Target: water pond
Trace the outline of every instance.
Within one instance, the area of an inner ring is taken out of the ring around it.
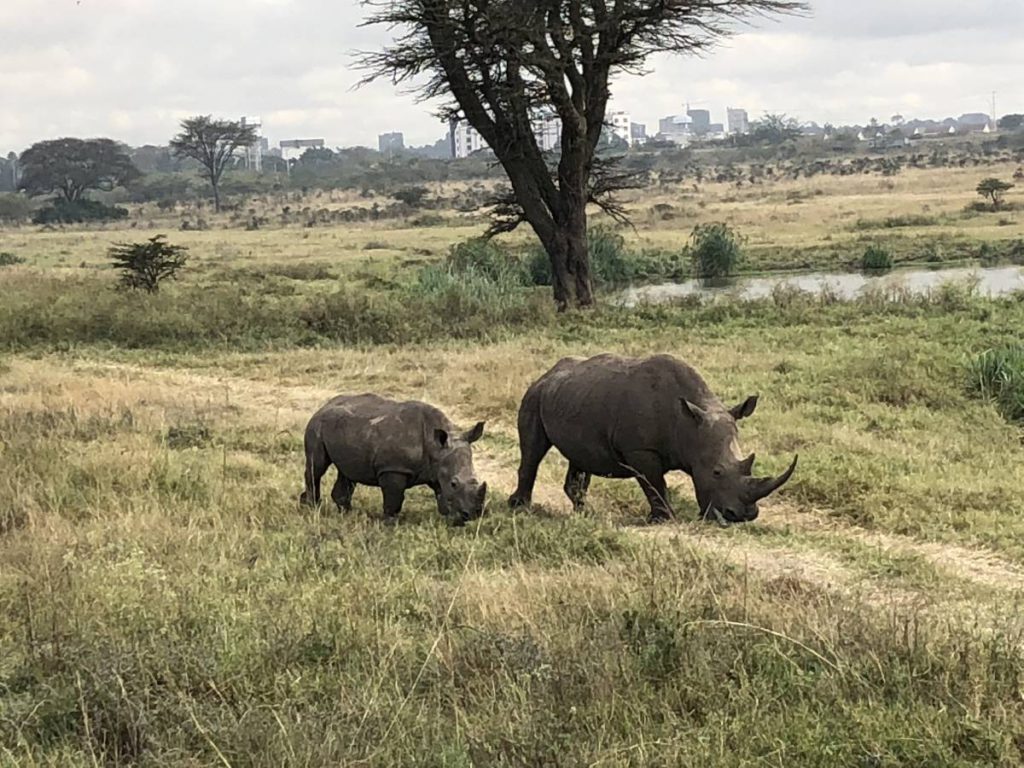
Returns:
[[[623,292],[620,301],[629,306],[644,303],[664,303],[679,299],[697,296],[708,298],[723,296],[741,299],[758,299],[770,297],[777,290],[798,290],[813,294],[829,293],[841,299],[853,300],[871,290],[900,290],[923,295],[949,282],[969,282],[975,284],[977,293],[983,296],[998,297],[1024,290],[1024,268],[1016,266],[986,268],[954,267],[931,269],[902,269],[880,274],[812,272],[808,273],[730,278],[710,281],[697,280],[632,287]]]

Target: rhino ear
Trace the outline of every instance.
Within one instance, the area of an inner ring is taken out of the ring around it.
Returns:
[[[730,409],[730,413],[736,421],[748,418],[754,414],[759,400],[759,395],[755,395],[748,398],[741,404]]]
[[[449,433],[442,429],[434,429],[434,435],[435,439],[439,446],[443,448],[447,448],[449,443]]]
[[[465,441],[470,444],[477,442],[484,434],[485,422],[481,421],[476,424],[465,436]]]
[[[684,398],[679,398],[684,412],[694,419],[698,426],[704,423],[707,418],[707,412],[700,407]]]

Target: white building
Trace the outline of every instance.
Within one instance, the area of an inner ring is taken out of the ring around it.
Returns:
[[[535,138],[540,149],[545,152],[550,152],[555,150],[559,147],[561,139],[561,132],[562,126],[561,121],[556,114],[549,112],[535,120],[533,126]]]
[[[630,113],[622,111],[618,111],[613,113],[608,117],[607,121],[611,128],[614,135],[624,141],[627,145],[632,146],[633,142],[632,121]]]
[[[465,158],[478,151],[487,148],[487,144],[476,130],[467,121],[451,121],[449,133],[451,148],[451,157],[457,159]]]

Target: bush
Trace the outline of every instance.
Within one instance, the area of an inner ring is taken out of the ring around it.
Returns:
[[[174,278],[187,262],[187,249],[182,246],[174,246],[167,243],[165,235],[157,235],[142,243],[116,244],[110,248],[109,255],[115,268],[120,271],[120,286],[126,289],[137,290],[141,289],[149,293],[158,293],[161,281]]]
[[[29,220],[32,213],[32,204],[29,198],[19,194],[9,193],[0,194],[0,222],[7,223],[21,223]]]
[[[9,252],[0,252],[0,267],[13,266],[25,263],[26,259]]]
[[[114,206],[109,206],[97,201],[89,200],[68,201],[59,199],[37,212],[33,219],[33,223],[42,225],[80,223],[95,221],[106,221],[124,219],[128,217],[129,213],[127,209]]]
[[[1024,344],[1016,344],[989,350],[975,358],[969,365],[972,388],[975,393],[995,403],[1004,417],[1011,422],[1024,423]]]
[[[740,236],[725,223],[715,222],[696,226],[691,236],[690,254],[695,276],[702,279],[721,277],[727,277],[733,274],[742,260],[742,241]]]
[[[493,280],[499,281],[514,280],[522,284],[531,284],[527,277],[528,271],[519,257],[491,240],[484,238],[476,238],[456,244],[450,250],[445,264],[451,272],[461,272],[470,271],[485,275]]]
[[[413,186],[399,189],[390,196],[397,201],[403,203],[411,208],[418,208],[422,206],[429,191],[427,188],[420,186]]]
[[[866,271],[886,271],[892,269],[894,262],[891,253],[883,247],[876,245],[871,245],[865,251],[862,257],[861,264],[861,268]]]

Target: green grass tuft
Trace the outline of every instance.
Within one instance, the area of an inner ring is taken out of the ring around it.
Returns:
[[[1011,422],[1024,423],[1024,344],[1014,344],[991,349],[979,355],[969,363],[970,384],[975,393],[995,403],[1004,417]]]

